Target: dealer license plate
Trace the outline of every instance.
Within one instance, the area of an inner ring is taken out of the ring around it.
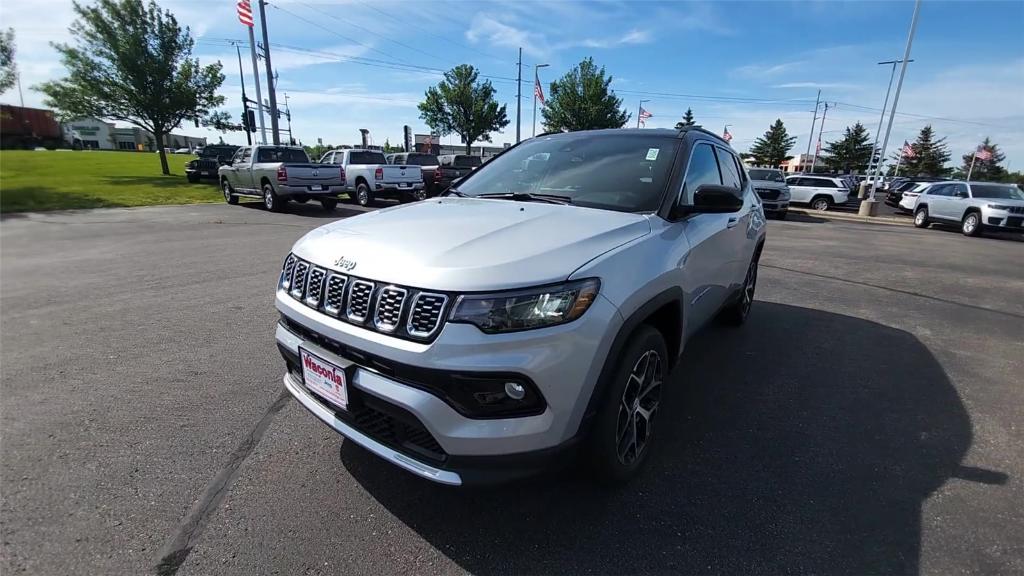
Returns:
[[[311,191],[321,191],[325,188],[321,185],[313,185],[309,187]]]
[[[322,398],[343,409],[347,409],[348,400],[346,376],[344,369],[333,364],[301,348],[300,352],[305,385],[312,391]]]

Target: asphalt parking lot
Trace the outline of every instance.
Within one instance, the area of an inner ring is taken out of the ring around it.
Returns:
[[[332,216],[311,203],[277,215],[249,206],[208,205],[7,216],[0,227],[2,542],[0,572],[36,574],[389,574],[393,573],[564,574],[686,573],[691,574],[1024,574],[1024,241],[965,237],[954,231],[830,221],[824,214],[771,223],[752,317],[742,330],[713,326],[692,341],[671,383],[653,459],[641,478],[618,492],[597,488],[573,470],[510,486],[473,490],[438,487],[403,472],[344,442],[281,392],[282,363],[274,345],[273,291],[282,257],[303,232],[360,209],[344,205]]]

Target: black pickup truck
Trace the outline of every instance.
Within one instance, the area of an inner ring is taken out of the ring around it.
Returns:
[[[194,183],[198,182],[203,178],[218,179],[218,169],[221,164],[221,160],[228,161],[233,157],[239,146],[223,144],[207,145],[198,152],[198,158],[187,162],[185,166],[185,172],[188,181]]]

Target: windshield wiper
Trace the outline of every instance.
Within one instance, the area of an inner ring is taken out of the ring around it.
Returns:
[[[479,198],[484,198],[507,199],[515,201],[540,202],[555,204],[572,204],[572,197],[548,194],[539,194],[518,192],[512,193],[497,193],[483,194],[476,196]]]
[[[442,195],[445,196],[452,195],[460,197],[469,197],[460,191],[453,187],[449,187],[448,189],[444,191]]]

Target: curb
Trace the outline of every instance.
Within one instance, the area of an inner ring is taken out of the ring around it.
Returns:
[[[790,208],[790,213],[797,214],[804,217],[813,218],[819,218],[829,220],[840,220],[844,221],[897,226],[914,226],[911,220],[898,219],[890,216],[868,217],[850,214],[831,212],[811,212]]]

